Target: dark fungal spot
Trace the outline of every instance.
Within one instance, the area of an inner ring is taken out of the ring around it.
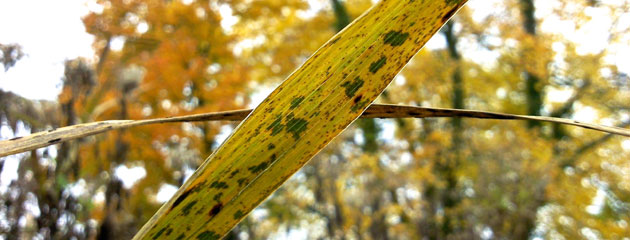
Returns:
[[[240,186],[241,186],[245,183],[246,179],[247,178],[240,178],[242,179],[238,179],[237,181],[239,185]]]
[[[405,33],[397,31],[391,31],[386,34],[384,39],[385,43],[389,44],[392,46],[399,46],[403,44],[409,36],[409,33]]]
[[[274,144],[270,143],[268,146],[268,150],[271,150],[275,148],[276,146]]]
[[[216,194],[213,198],[213,200],[218,201],[220,201],[218,200],[222,197],[223,193],[220,193]]]
[[[352,112],[357,112],[355,111],[362,110],[368,103],[368,101],[367,100],[363,100],[363,101],[357,103],[352,106],[351,109]]]
[[[293,134],[293,136],[296,140],[300,138],[300,134],[304,131],[306,130],[308,123],[309,122],[304,119],[300,118],[293,118],[287,122],[287,132],[289,132]]]
[[[170,208],[173,209],[179,205],[182,201],[186,199],[186,198],[192,191],[192,189],[188,189],[190,190],[186,190],[182,195],[177,198],[173,204],[174,205]]]
[[[359,102],[362,98],[362,95],[360,95],[356,97],[353,99],[353,101],[355,104]]]
[[[291,112],[292,113],[290,113],[286,116],[286,120],[288,121],[292,120],[295,116],[295,114]]]
[[[300,103],[306,98],[303,96],[299,96],[301,97],[294,98],[291,103],[290,108],[291,109],[293,109],[300,105]]]
[[[455,4],[459,4],[463,1],[461,0],[445,0],[445,1],[448,5]]]
[[[172,228],[168,228],[165,233],[166,236],[168,236],[172,233],[173,229]]]
[[[159,238],[166,230],[167,229],[163,228],[161,229],[154,235],[152,239],[154,239],[154,240]]]
[[[176,239],[176,240],[180,240],[185,239],[186,235],[185,237],[185,233],[184,235],[183,233],[179,235]]]
[[[358,89],[363,86],[364,82],[363,80],[358,77],[353,81],[348,81],[344,82],[341,86],[347,89],[345,91],[346,96],[351,97],[349,98],[353,97]]]
[[[232,178],[237,174],[239,173],[239,170],[236,170],[230,173],[230,178]]]
[[[210,231],[204,231],[196,236],[197,239],[200,240],[218,240],[222,237],[220,235],[214,232]]]
[[[244,216],[244,213],[240,210],[238,210],[238,211],[234,213],[234,219],[239,219]]]
[[[474,117],[481,118],[485,118],[502,119],[506,119],[504,120],[513,119],[517,119],[511,116],[497,115],[481,115],[479,116],[471,116]]]
[[[207,180],[203,180],[203,181],[196,185],[191,188],[194,192],[199,192],[201,190],[202,186],[207,185],[205,184],[209,181]]]
[[[56,138],[58,139],[49,140],[48,143],[55,143],[61,141],[61,138]]]
[[[221,211],[222,207],[223,207],[221,203],[219,203],[212,207],[212,209],[208,212],[210,213],[208,213],[210,217],[214,217],[216,215]]]
[[[373,73],[376,73],[386,62],[386,57],[383,56],[378,60],[372,63],[369,67],[369,71]]]
[[[185,205],[182,209],[183,216],[184,215],[188,215],[191,209],[197,202],[196,200],[194,201],[193,201]]]
[[[267,130],[271,130],[272,131],[271,134],[273,136],[279,133],[284,127],[285,126],[281,124],[282,118],[281,116],[278,116],[276,120],[269,126],[268,126]]]
[[[266,169],[269,163],[269,162],[266,161],[259,164],[248,168],[249,171],[253,173],[257,173]],[[240,181],[239,184],[240,186]]]
[[[227,189],[228,187],[227,183],[226,182],[217,181],[213,182],[210,186],[212,188],[223,189]]]
[[[452,9],[448,12],[442,17],[441,22],[444,23],[448,21],[455,13],[458,9],[458,7],[456,7]]]
[[[407,115],[414,117],[418,117],[422,115],[418,112],[412,111],[407,111]]]
[[[341,39],[341,37],[339,37],[335,39],[330,42],[330,44],[334,44],[335,43]]]
[[[8,140],[10,141],[14,141],[22,138],[21,135],[20,137],[15,137]]]

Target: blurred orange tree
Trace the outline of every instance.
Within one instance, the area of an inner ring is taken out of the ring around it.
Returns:
[[[630,235],[628,212],[630,208],[630,141],[580,129],[547,124],[487,120],[435,119],[361,120],[348,129],[231,232],[230,239],[288,238],[362,239],[581,238],[621,239]],[[373,4],[367,0],[328,1],[274,0],[246,1],[140,0],[97,0],[102,9],[83,18],[87,31],[94,35],[95,61],[80,59],[67,62],[63,89],[58,101],[57,121],[45,124],[55,127],[109,119],[137,119],[237,109],[253,105],[341,28]],[[627,18],[630,3],[621,1],[578,1],[558,0],[543,3],[526,0],[471,1],[399,75],[377,102],[426,106],[462,108],[582,119],[627,127],[630,123],[630,77],[611,60],[619,46],[630,46]],[[143,126],[61,144],[55,154],[33,152],[21,159],[17,197],[4,192],[5,215],[9,223],[4,235],[48,238],[129,239],[160,206],[160,195],[170,186],[179,186],[229,132],[233,123],[217,123],[192,123]],[[604,27],[603,48],[589,47],[564,31],[584,31]],[[18,227],[20,216],[30,216],[22,205],[34,198],[40,213],[26,218],[26,227]],[[125,175],[122,169],[142,169],[144,176]],[[45,128],[23,119],[34,130]],[[570,29],[548,27],[559,22]],[[139,180],[133,184],[123,184],[136,176]],[[605,16],[608,25],[595,21]]]

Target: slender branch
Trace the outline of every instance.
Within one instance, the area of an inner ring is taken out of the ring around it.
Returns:
[[[70,140],[84,137],[94,135],[116,129],[120,129],[143,125],[179,122],[214,121],[220,121],[224,120],[233,121],[239,121],[244,119],[251,111],[251,109],[238,110],[190,115],[185,116],[139,120],[112,120],[81,124],[36,133],[22,137],[18,137],[8,140],[0,141],[0,157],[6,156],[64,142]],[[420,107],[399,105],[373,104],[361,115],[361,118],[418,118],[441,117],[458,117],[488,119],[513,120],[528,120],[550,122],[571,125],[598,131],[630,137],[630,129],[598,125],[560,118],[538,116],[516,115],[483,111]]]

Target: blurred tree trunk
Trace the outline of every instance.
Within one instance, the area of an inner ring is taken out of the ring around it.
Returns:
[[[133,237],[137,229],[133,221],[127,221],[126,214],[129,214],[123,206],[125,201],[125,189],[121,180],[117,178],[114,171],[117,166],[123,163],[127,162],[127,155],[130,147],[128,142],[123,137],[126,130],[118,130],[116,143],[111,159],[109,179],[105,193],[106,204],[105,209],[105,217],[99,229],[99,233],[97,239],[101,240],[112,239],[125,239]],[[119,77],[119,90],[121,95],[118,101],[120,108],[118,115],[118,119],[128,119],[128,109],[129,99],[132,92],[137,86],[137,83],[142,79],[134,79],[122,73]]]
[[[337,31],[341,31],[344,28],[351,22],[351,18],[347,12],[347,11],[344,5],[338,0],[331,0],[332,5],[333,9],[336,19],[335,27]]]
[[[64,193],[66,184],[76,181],[79,174],[78,141],[70,141],[61,144],[53,167],[47,169],[40,166],[39,159],[36,151],[31,152],[31,159],[28,167],[33,173],[33,182],[28,189],[37,195],[40,214],[36,219],[38,231],[46,238],[53,239],[65,239],[73,237],[79,239],[89,237],[83,233],[75,233],[72,227],[78,220],[79,202],[70,194]],[[62,98],[59,102],[58,109],[61,114],[59,123],[58,127],[73,125],[78,123],[75,105],[89,94],[94,85],[93,71],[82,59],[66,60],[64,72]],[[61,225],[57,221],[64,215],[73,217],[66,220],[65,224]],[[41,131],[46,129],[34,127],[32,131]]]
[[[540,77],[533,73],[525,69],[524,74],[526,85],[526,92],[528,115],[539,116],[543,104],[542,87],[540,81]],[[523,26],[527,34],[535,39],[536,35],[536,31],[535,6],[533,0],[521,0],[521,10],[523,21]],[[541,122],[529,120],[526,125],[531,128],[541,126]],[[537,61],[534,59],[526,59],[526,61]]]
[[[377,240],[385,240],[389,239],[388,232],[388,227],[386,221],[386,213],[381,205],[382,198],[375,198],[370,206],[373,212],[371,219],[371,224],[369,230],[370,236],[371,234],[371,239]]]
[[[458,209],[461,199],[460,192],[458,188],[457,170],[462,163],[462,155],[461,151],[463,138],[462,133],[463,131],[461,118],[452,118],[451,123],[452,127],[451,132],[452,139],[450,149],[444,151],[448,154],[441,154],[435,156],[436,162],[435,166],[436,176],[439,177],[444,184],[443,188],[430,184],[425,190],[424,195],[428,202],[428,214],[429,222],[423,221],[419,224],[421,234],[430,239],[445,239],[454,238],[461,234],[460,230],[466,227],[461,225],[462,217]],[[463,84],[463,79],[460,66],[460,61],[461,57],[458,51],[457,46],[458,39],[454,32],[454,20],[450,20],[444,26],[441,32],[446,39],[449,62],[455,66],[451,74],[452,90],[452,107],[458,109],[463,109],[465,96]],[[441,212],[442,218],[440,219],[438,212]]]
[[[337,189],[333,186],[334,182],[329,182],[325,180],[334,179],[333,175],[323,175],[317,169],[325,169],[318,164],[313,173],[316,182],[315,191],[315,201],[320,207],[318,211],[322,217],[326,218],[326,229],[328,236],[332,239],[344,239],[343,220],[340,209],[341,206],[335,197]],[[331,215],[326,207],[330,204],[332,206],[331,210],[333,215]],[[328,203],[328,198],[331,198],[332,204]]]
[[[530,235],[535,229],[536,214],[538,209],[545,204],[545,181],[541,179],[538,184],[535,184],[536,188],[531,190],[533,197],[531,204],[525,208],[529,210],[518,213],[516,221],[520,223],[513,228],[512,236],[516,239],[528,239]],[[543,92],[542,94],[543,85],[539,76],[525,69],[524,75],[526,83],[527,114],[535,116],[539,116],[543,105]],[[536,35],[537,23],[535,17],[535,6],[533,0],[520,0],[523,25],[526,33],[536,41]],[[528,121],[526,125],[530,128],[539,128],[542,124],[538,121]],[[539,61],[536,59],[525,59],[525,61]]]

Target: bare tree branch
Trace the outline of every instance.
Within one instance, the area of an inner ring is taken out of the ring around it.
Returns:
[[[179,122],[214,121],[228,120],[229,121],[240,121],[247,117],[252,110],[249,109],[190,115],[177,117],[161,118],[142,120],[112,120],[82,124],[65,127],[37,133],[22,137],[18,137],[8,140],[0,141],[0,157],[6,156],[39,148],[83,137],[94,135],[116,129],[120,129],[143,125]],[[550,122],[576,126],[603,132],[630,137],[630,129],[598,125],[560,118],[538,116],[516,115],[483,111],[420,107],[399,105],[373,104],[362,114],[361,118],[418,118],[441,117],[458,117],[488,119],[513,120],[528,120]]]

